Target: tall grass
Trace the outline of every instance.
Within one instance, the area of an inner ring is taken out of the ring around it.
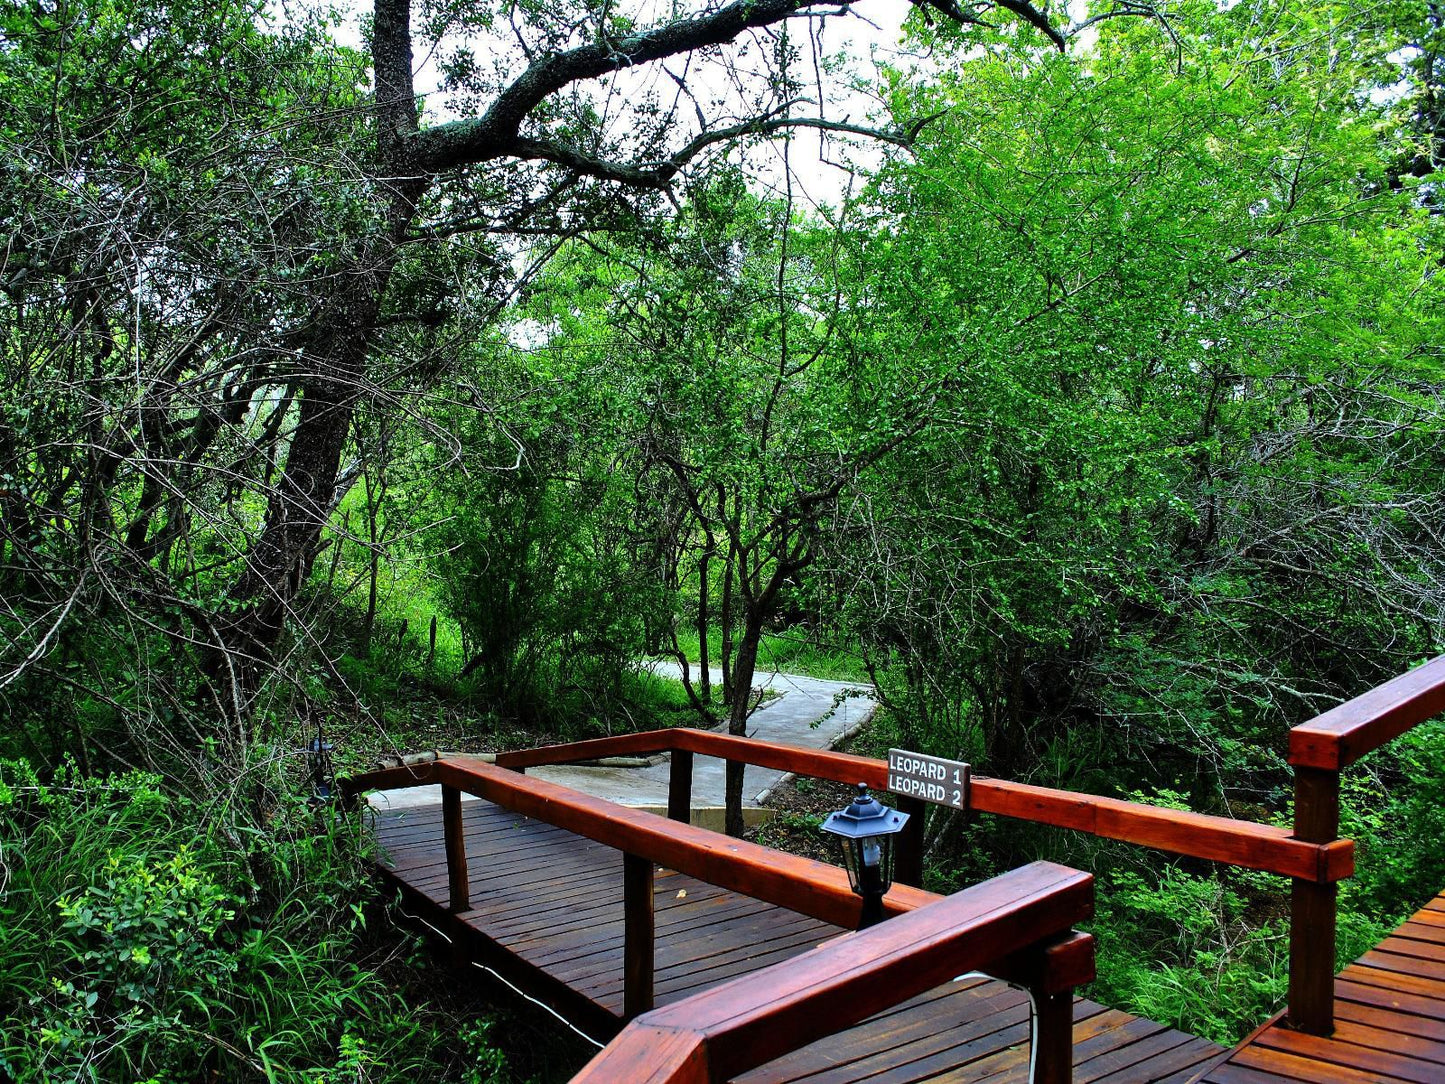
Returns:
[[[299,804],[280,804],[253,818],[219,804],[210,808],[166,795],[157,777],[140,773],[85,779],[70,766],[44,782],[22,761],[0,761],[0,1079],[47,1082],[104,1081],[399,1081],[435,1073],[447,1056],[452,1030],[405,1001],[395,989],[396,934],[380,929],[364,862],[366,843],[358,820]]]

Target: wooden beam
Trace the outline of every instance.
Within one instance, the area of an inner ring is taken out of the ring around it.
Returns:
[[[861,902],[851,890],[845,871],[832,865],[787,854],[591,796],[465,756],[439,761],[438,770],[444,783],[539,820],[553,824],[600,843],[711,883],[848,929],[856,926]],[[884,899],[885,914],[902,914],[941,898],[909,886],[895,886]]]
[[[1338,771],[1417,725],[1445,711],[1445,656],[1440,656],[1304,723],[1291,729],[1289,759],[1294,766]]]
[[[1334,988],[1337,912],[1337,885],[1296,878],[1292,884],[1291,905],[1289,997],[1289,1023],[1297,1029],[1322,1037],[1333,1033]],[[1295,795],[1295,834],[1308,842],[1326,843],[1338,835],[1340,811],[1339,772],[1307,767],[1296,768]]]
[[[1092,877],[1049,863],[1032,863],[884,924],[834,939],[798,957],[714,987],[636,1019],[574,1078],[572,1084],[610,1084],[645,1080],[649,1084],[718,1084],[913,997],[964,971],[985,967],[1000,950],[1020,959],[1031,950],[1037,961],[1060,960],[1076,970],[1079,947],[1092,951],[1092,939],[1071,939],[1067,927],[1092,912]],[[1072,1005],[1072,994],[1042,972],[1035,979],[1049,990],[1047,1041],[1056,1055],[1065,1016],[1058,1005]],[[1071,945],[1059,956],[1040,950],[1040,941]]]
[[[376,770],[344,778],[339,782],[343,802],[350,808],[359,796],[367,791],[401,789],[417,786],[435,784],[438,780],[435,761],[414,765],[406,765]]]
[[[691,814],[693,771],[693,753],[678,748],[671,753],[669,773],[668,819],[690,824]]]
[[[654,754],[673,749],[672,730],[656,730],[498,753],[496,759],[498,766],[515,770],[544,765],[571,763],[617,756]]]
[[[691,1028],[664,1028],[633,1023],[615,1040],[601,1051],[571,1080],[571,1084],[706,1084],[712,1084],[713,1078],[709,1072],[703,1036]]]
[[[1051,993],[1040,990],[1032,990],[1035,1015],[1032,1037],[1035,1070],[1030,1084],[1071,1084],[1073,1061],[1072,1042],[1073,1008],[1073,990],[1068,990]]]
[[[1013,984],[1039,990],[1045,993],[1058,993],[1091,983],[1095,980],[1095,942],[1092,935],[1077,931],[1072,932],[1041,946],[1035,945],[1000,959],[989,965],[986,973]]]
[[[638,1024],[672,1030],[692,1029],[704,1034],[713,1081],[722,1082],[930,989],[963,972],[987,967],[992,959],[1062,935],[1092,912],[1093,877],[1050,863],[1040,862],[1016,869],[902,917],[833,940],[788,961],[711,988],[640,1018]]]
[[[1169,852],[1308,880],[1333,881],[1350,876],[1355,868],[1353,842],[1335,839],[1325,846],[1297,838],[1287,829],[1195,813],[975,776],[970,785],[970,808],[982,811],[1076,830]]]
[[[469,876],[461,804],[461,793],[456,787],[444,784],[442,790],[445,851],[447,862],[450,910],[456,914],[470,909],[469,886]]]
[[[655,918],[654,911],[654,865],[651,860],[629,854],[623,854],[624,910],[624,1018],[629,1021],[653,1008],[654,986]]]
[[[900,884],[923,887],[925,829],[928,806],[920,799],[909,797],[898,797],[896,807],[910,818],[898,836],[895,846],[895,881]]]

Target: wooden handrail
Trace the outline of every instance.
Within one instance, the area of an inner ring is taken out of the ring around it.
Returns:
[[[933,988],[963,972],[985,968],[1006,953],[1016,953],[1063,936],[1093,912],[1093,877],[1052,863],[1036,862],[864,931],[839,937],[791,960],[719,985],[636,1019],[575,1077],[572,1084],[614,1084],[643,1081],[653,1084],[718,1084]],[[1071,1076],[1071,991],[1054,987],[1044,993],[1034,1041],[1039,1044],[1038,1082],[1061,1084]],[[1092,963],[1092,940],[1086,942]]]
[[[1354,873],[1354,843],[1339,838],[1341,770],[1417,725],[1445,712],[1445,656],[1441,656],[1291,730],[1289,759],[1296,771],[1294,831],[1230,819],[983,777],[973,779],[968,805],[976,810],[1084,832],[1175,853],[1292,877],[1289,1020],[1298,1029],[1324,1036],[1333,1031],[1333,991],[1338,881]],[[814,777],[887,789],[887,766],[883,761],[823,750],[812,750],[684,728],[677,728],[499,754],[500,771],[628,754],[671,752],[674,757],[668,807],[674,820],[686,821],[693,755],[706,755]],[[442,782],[548,821],[535,807],[523,809],[507,800],[505,788],[485,793],[455,782],[458,760],[383,770],[343,781],[343,794],[350,798],[371,787],[400,787]],[[802,911],[827,920],[857,904],[843,894],[835,871],[822,912]],[[921,905],[929,895],[899,885],[886,904],[893,913]],[[736,885],[702,874],[702,878],[755,895],[740,872]],[[457,877],[454,866],[453,899],[465,903],[464,873]],[[622,845],[574,827],[574,831],[614,846]],[[790,875],[810,879],[817,871],[794,870]],[[795,904],[760,895],[764,899],[800,910]]]
[[[592,797],[566,787],[531,778],[469,758],[455,758],[419,765],[386,768],[341,780],[342,795],[349,804],[364,792],[440,783],[443,791],[443,820],[451,911],[460,912],[471,907],[460,793],[472,793],[507,808],[618,849],[624,855],[624,1006],[629,1017],[650,1007],[653,971],[651,875],[654,861],[697,878],[849,929],[857,925],[861,904],[840,868],[790,855]],[[1092,980],[1092,942],[1083,936],[1057,942],[1048,952],[1049,974],[1073,987]],[[884,899],[885,914],[901,915],[944,898],[906,885],[895,885]],[[995,976],[1026,984],[1038,981],[1038,960],[1000,956]]]
[[[1291,729],[1289,744],[1289,761],[1294,766],[1338,771],[1411,729],[1445,711],[1445,656],[1440,656],[1314,718]]]
[[[1295,770],[1295,839],[1327,848],[1339,841],[1341,771],[1375,749],[1445,711],[1445,656],[1441,656],[1291,729],[1289,739],[1289,760]],[[1334,988],[1337,921],[1337,885],[1298,877],[1292,885],[1290,957],[1289,1022],[1299,1030],[1324,1037],[1334,1030]]]
[[[860,898],[851,891],[846,872],[837,866],[781,852],[585,794],[560,785],[522,775],[471,757],[454,757],[417,767],[383,769],[343,781],[343,792],[352,795],[373,789],[390,789],[435,783],[480,797],[514,811],[692,877],[846,928],[856,928],[860,915]],[[885,915],[903,914],[939,899],[938,895],[905,885],[895,885],[884,899]]]
[[[1060,827],[1165,851],[1309,881],[1331,883],[1353,875],[1353,841],[1337,840],[1321,843],[1302,840],[1284,828],[984,777],[973,777],[968,804],[974,810]],[[498,754],[498,767],[518,769],[619,755],[673,751],[730,759],[805,776],[887,789],[888,765],[882,760],[823,750],[810,749],[686,728],[676,728]]]

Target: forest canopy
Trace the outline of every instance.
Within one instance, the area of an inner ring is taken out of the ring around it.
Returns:
[[[1445,10],[1434,0],[1376,4],[1311,0],[1045,5],[919,0],[906,17],[903,47],[874,65],[831,44],[883,1],[740,0],[672,5],[377,3],[354,41],[331,16],[245,3],[28,0],[0,8],[0,952],[0,1077],[182,1080],[199,1059],[222,1079],[501,1064],[482,1023],[458,1031],[429,993],[408,1005],[385,991],[407,967],[364,875],[366,835],[317,804],[307,742],[330,741],[342,770],[445,741],[477,750],[680,723],[746,731],[760,668],[795,665],[872,683],[882,705],[875,736],[1024,780],[1279,822],[1288,813],[1287,729],[1445,647],[1444,227],[1437,169],[1445,152]],[[1156,864],[1026,831],[977,840],[940,817],[930,824],[930,877],[942,888],[1043,853],[1100,873],[1100,943],[1160,942],[1155,962],[1101,967],[1101,996],[1220,1038],[1249,1029],[1280,994],[1275,884]],[[1427,729],[1361,777],[1353,835],[1382,858],[1347,889],[1346,947],[1445,881],[1434,854],[1445,737]],[[119,965],[97,946],[164,897],[177,951],[136,933]],[[638,663],[661,656],[681,666],[681,683],[654,680]],[[740,832],[740,773],[730,780],[730,829]]]

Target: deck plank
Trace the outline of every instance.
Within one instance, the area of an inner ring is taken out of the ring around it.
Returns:
[[[1254,1035],[1201,1079],[1208,1084],[1255,1084],[1257,1073],[1272,1078],[1326,1084],[1371,1081],[1381,1084],[1398,1081],[1426,1084],[1445,1082],[1445,896],[1444,892],[1339,975],[1335,984],[1336,1031],[1328,1039],[1293,1031],[1280,1021]]]
[[[440,807],[420,807],[378,815],[379,869],[430,927],[447,932],[458,950],[497,970],[604,1041],[620,1028],[623,997],[623,928],[622,859],[616,851],[483,801],[462,803],[471,906],[464,914],[451,915]],[[994,979],[965,976],[738,1078],[737,1084],[966,1084],[1026,1084],[1028,1072],[1030,1025],[1026,995]],[[843,932],[840,928],[665,870],[657,870],[654,882],[657,1005],[669,1004],[724,980],[791,958]],[[1076,1000],[1074,1024],[1076,1079],[1081,1084],[1142,1084],[1186,1078],[1226,1052],[1214,1044],[1085,1000]]]

